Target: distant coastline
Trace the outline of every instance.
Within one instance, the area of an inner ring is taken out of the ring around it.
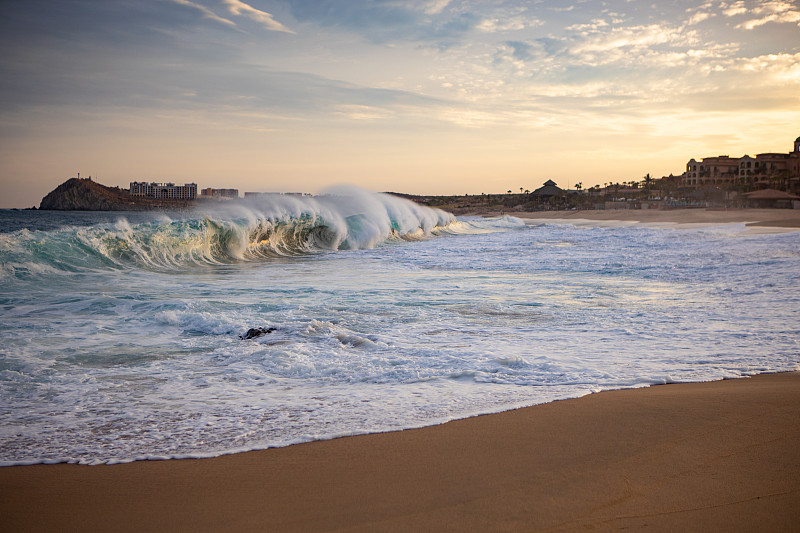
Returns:
[[[186,208],[195,204],[192,200],[162,199],[131,195],[128,191],[115,187],[109,187],[86,178],[70,178],[45,196],[40,203],[39,210],[60,210],[64,211],[73,210],[100,211],[136,211]]]
[[[494,216],[502,214],[514,214],[525,217],[524,213],[533,213],[573,211],[639,211],[684,208],[786,208],[798,210],[798,196],[772,189],[732,197],[708,195],[700,196],[695,193],[681,194],[680,190],[660,188],[665,184],[640,189],[620,190],[562,190],[549,180],[543,187],[532,192],[526,191],[518,193],[466,195],[417,195],[394,192],[385,193],[412,201],[418,204],[438,208],[456,215]],[[45,210],[125,211],[176,210],[188,208],[206,201],[225,201],[231,198],[207,198],[200,195],[197,199],[161,198],[130,193],[127,189],[106,186],[90,179],[77,177],[66,180],[43,198],[38,209]]]

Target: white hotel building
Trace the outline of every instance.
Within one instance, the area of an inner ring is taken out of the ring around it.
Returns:
[[[130,182],[130,187],[129,191],[131,195],[161,199],[188,200],[195,200],[197,197],[197,184],[191,183],[180,186],[173,183],[137,182]]]

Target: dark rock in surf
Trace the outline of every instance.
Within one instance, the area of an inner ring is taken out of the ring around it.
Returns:
[[[240,336],[240,339],[246,340],[258,337],[276,331],[276,328],[272,327],[267,328],[252,328],[248,330],[245,334]]]

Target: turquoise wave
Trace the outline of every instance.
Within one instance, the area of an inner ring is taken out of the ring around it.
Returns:
[[[436,235],[457,224],[455,217],[443,211],[418,205],[406,200],[388,195],[350,189],[335,195],[297,198],[277,195],[219,205],[185,214],[176,220],[162,216],[160,220],[132,224],[122,217],[116,222],[84,227],[68,227],[46,231],[26,229],[0,235],[0,275],[24,278],[48,272],[74,272],[89,269],[118,269],[136,267],[160,270],[182,269],[192,265],[208,265],[369,248],[394,240],[414,240]]]

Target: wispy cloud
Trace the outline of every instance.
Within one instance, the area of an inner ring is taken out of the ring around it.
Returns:
[[[236,24],[230,20],[219,16],[208,8],[204,6],[188,0],[172,0],[174,3],[192,8],[202,13],[205,18],[230,26],[236,27]]]
[[[439,14],[450,4],[450,0],[423,0],[422,4],[422,8],[425,13],[432,15]]]
[[[596,31],[601,28],[609,26],[608,22],[603,19],[595,19],[590,22],[591,23],[575,24],[566,27],[567,30],[582,32],[589,31]]]
[[[723,14],[728,17],[733,17],[738,15],[747,14],[747,9],[742,0],[738,0],[738,1],[730,3],[724,3],[719,4]]]
[[[698,12],[692,15],[687,23],[689,25],[695,25],[710,18],[715,15],[711,13],[705,12]]]
[[[335,105],[335,113],[350,120],[363,121],[368,121],[383,120],[391,118],[396,115],[392,110],[368,105],[350,104]]]
[[[442,0],[349,0],[345,2],[334,0],[296,0],[289,3],[292,15],[299,21],[323,27],[349,31],[374,43],[414,43],[418,45],[433,45],[441,49],[448,48],[475,29],[483,20],[491,17],[479,15],[485,10],[475,10],[466,5],[453,6],[451,2]]]
[[[532,28],[540,26],[544,24],[542,21],[534,18],[518,17],[514,17],[502,19],[493,17],[482,20],[476,27],[479,31],[487,33],[498,33],[522,30],[528,28]]]
[[[794,54],[783,54],[771,54],[748,58],[740,58],[733,61],[732,66],[741,71],[767,74],[776,81],[787,81],[796,83],[800,87],[800,53]]]
[[[768,1],[747,12],[757,15],[759,17],[744,21],[735,27],[750,30],[756,27],[764,25],[768,23],[798,23],[800,26],[800,10],[792,3],[781,1]]]
[[[577,55],[595,54],[602,53],[606,54],[620,49],[643,48],[669,43],[684,43],[697,41],[697,36],[692,32],[688,32],[683,29],[660,24],[643,25],[614,28],[608,31],[596,32],[588,35],[585,41],[577,44],[572,48],[572,52]]]
[[[234,15],[247,17],[257,22],[270,31],[276,31],[290,33],[295,33],[279,22],[275,20],[273,16],[269,13],[255,8],[239,0],[223,0],[230,13]]]

